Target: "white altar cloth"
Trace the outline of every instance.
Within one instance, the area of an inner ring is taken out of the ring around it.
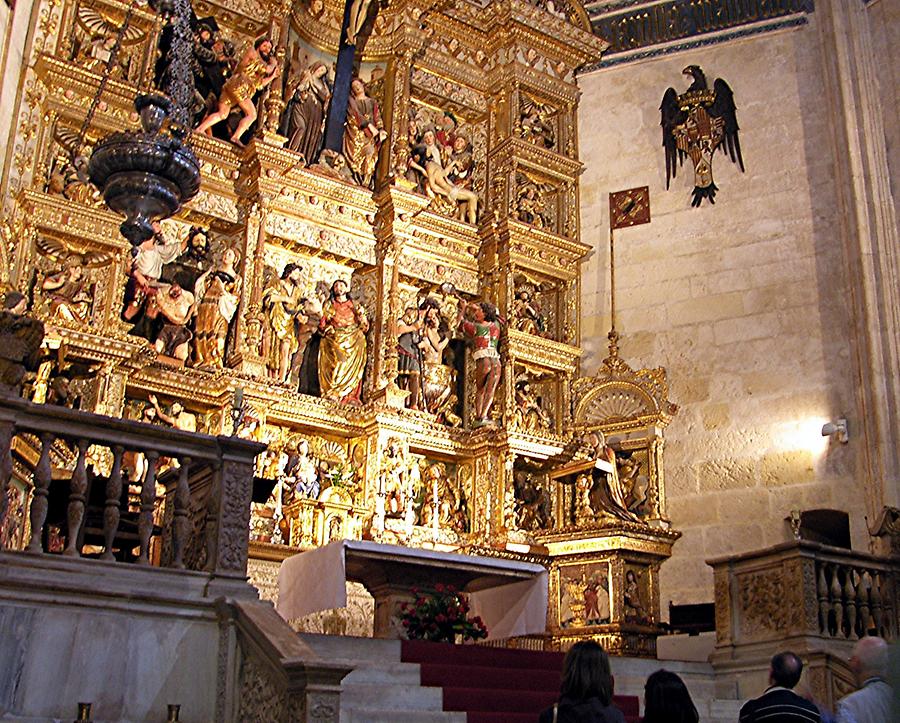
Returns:
[[[362,541],[342,540],[289,557],[283,561],[279,573],[279,591],[276,609],[284,619],[291,620],[322,610],[344,607],[347,601],[346,584],[347,579],[367,583],[360,571],[370,567],[373,571],[382,566],[399,566],[406,570],[429,571],[432,580],[435,576],[435,569],[446,568],[448,575],[463,576],[470,581],[463,588],[469,598],[471,614],[481,616],[488,630],[488,639],[500,639],[522,635],[542,633],[546,630],[548,601],[548,571],[541,565],[510,560],[442,552]],[[421,586],[430,581],[423,574]],[[348,558],[353,569],[348,576]]]

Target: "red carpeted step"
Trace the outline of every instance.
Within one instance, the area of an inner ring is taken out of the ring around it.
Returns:
[[[469,712],[467,715],[467,723],[537,723],[538,716],[532,713],[513,713],[505,712],[501,713],[491,712]]]
[[[508,688],[512,686],[521,689],[536,691],[549,691],[556,697],[560,684],[560,670],[514,668],[514,677],[511,681],[511,669],[504,667],[473,665],[456,665],[437,663],[421,662],[421,684],[428,686],[444,686],[464,688]]]
[[[544,691],[534,692],[523,690],[507,690],[492,688],[465,688],[443,687],[443,710],[448,711],[460,711],[473,712],[477,711],[530,713],[534,715],[544,708],[552,704],[557,696],[553,693]]]
[[[561,670],[564,657],[562,653],[499,648],[476,645],[457,645],[405,639],[402,643],[402,662],[435,662],[433,663],[518,668]]]

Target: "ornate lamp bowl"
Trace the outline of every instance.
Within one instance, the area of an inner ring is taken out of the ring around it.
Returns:
[[[171,102],[164,96],[156,94],[139,95],[134,106],[141,116],[142,130],[113,133],[100,141],[95,148],[89,162],[88,171],[91,182],[101,189],[106,205],[127,217],[120,227],[121,232],[132,244],[137,245],[153,236],[152,222],[169,217],[198,193],[200,185],[200,164],[193,151],[183,143],[178,133],[173,130],[163,134],[161,127],[171,107]]]

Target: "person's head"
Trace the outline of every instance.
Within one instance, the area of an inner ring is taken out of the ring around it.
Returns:
[[[146,404],[143,408],[141,413],[141,417],[142,421],[147,422],[154,422],[157,417],[157,412],[155,407],[151,404]]]
[[[770,682],[775,685],[791,689],[799,682],[803,667],[803,663],[797,655],[788,651],[776,654],[771,660],[770,667]]]
[[[327,72],[327,66],[324,62],[320,61],[315,61],[310,68],[310,73],[313,78],[320,78],[324,77]]]
[[[885,640],[876,636],[868,636],[859,640],[854,647],[849,662],[851,669],[856,676],[859,684],[872,677],[883,677],[887,675],[888,661],[888,646]]]
[[[469,144],[469,142],[466,136],[462,134],[457,134],[453,140],[453,148],[455,152],[460,153],[466,150]]]
[[[422,135],[422,143],[427,146],[431,146],[435,144],[435,134],[434,130],[429,128],[424,131]]]
[[[341,297],[346,295],[348,290],[348,286],[346,282],[342,279],[338,279],[333,282],[331,289],[331,295],[333,299],[337,299]]]
[[[196,226],[192,226],[188,234],[188,248],[190,252],[195,258],[199,259],[206,255],[209,248],[209,244],[208,231],[202,227]]]
[[[266,36],[262,36],[254,42],[254,47],[262,58],[267,61],[269,60],[273,49],[273,44],[270,38]]]
[[[608,656],[600,645],[592,639],[575,643],[566,655],[563,666],[563,677],[560,696],[576,700],[585,700],[596,696],[605,705],[609,705],[612,698],[613,683]]]
[[[649,676],[645,685],[645,702],[644,723],[699,723],[699,714],[683,681],[678,675],[663,669],[653,673]]]
[[[359,98],[365,96],[365,83],[361,79],[357,77],[351,81],[351,94],[355,97]]]
[[[293,284],[298,284],[300,280],[300,276],[302,269],[301,265],[289,261],[284,267],[280,279],[285,280],[289,279]]]
[[[222,259],[222,265],[229,266],[233,267],[237,263],[238,259],[238,254],[236,250],[230,247],[226,247],[223,252]]]
[[[478,305],[482,311],[483,319],[489,322],[498,322],[498,312],[496,306],[489,302],[480,302]]]
[[[457,122],[456,118],[453,113],[449,112],[445,112],[441,119],[441,124],[442,128],[446,131],[451,132],[456,128]]]
[[[170,410],[170,416],[178,417],[184,410],[183,406],[180,402],[176,401],[171,404]]]
[[[402,316],[402,320],[408,325],[412,325],[417,321],[418,317],[418,309],[415,307],[407,307],[404,311]]]
[[[70,254],[65,260],[63,265],[71,278],[77,280],[81,278],[83,274],[84,257],[80,254]]]
[[[27,308],[27,300],[25,296],[19,292],[15,291],[9,291],[6,295],[4,302],[4,310],[19,315],[23,314]]]
[[[182,287],[177,283],[172,283],[169,289],[169,296],[173,299],[177,299],[181,296],[182,292]]]

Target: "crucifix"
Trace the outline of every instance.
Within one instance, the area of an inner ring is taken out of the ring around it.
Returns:
[[[347,0],[345,4],[336,68],[333,94],[326,124],[324,148],[338,153],[342,151],[343,137],[353,71],[356,47],[360,33],[370,15],[374,16],[377,12],[377,4],[370,0]]]

